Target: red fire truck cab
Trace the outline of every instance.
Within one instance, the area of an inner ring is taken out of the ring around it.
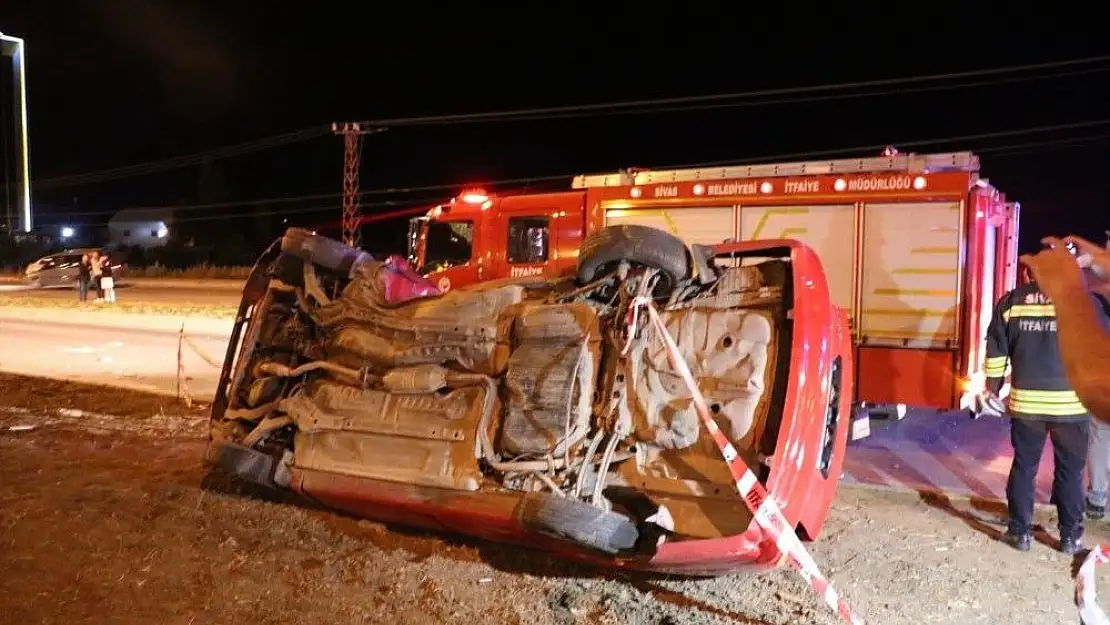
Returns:
[[[573,274],[583,236],[610,224],[641,224],[671,232],[691,245],[761,239],[797,239],[816,251],[826,274],[832,301],[849,313],[855,350],[857,405],[870,415],[902,418],[911,407],[944,410],[967,408],[981,387],[985,332],[995,300],[1016,284],[1019,208],[979,175],[979,158],[969,152],[925,155],[886,153],[882,157],[658,171],[644,170],[575,177],[572,191],[499,196],[472,189],[412,220],[409,243],[413,262],[442,289],[498,278]]]

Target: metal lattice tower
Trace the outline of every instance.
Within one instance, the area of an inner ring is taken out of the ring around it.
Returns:
[[[333,133],[342,135],[344,142],[344,159],[342,205],[342,234],[344,243],[353,247],[358,247],[360,243],[361,210],[360,205],[360,184],[359,184],[362,144],[363,130],[358,123],[332,124]]]

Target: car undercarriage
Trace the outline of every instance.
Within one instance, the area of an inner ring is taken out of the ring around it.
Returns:
[[[765,482],[778,437],[790,358],[791,269],[788,260],[770,257],[751,264],[713,255],[709,248],[687,248],[659,231],[626,226],[602,231],[583,245],[577,276],[563,279],[525,278],[483,283],[441,293],[398,257],[382,259],[294,228],[261,257],[247,284],[212,415],[207,462],[240,478],[272,488],[292,489],[337,508],[378,519],[519,542],[524,534],[615,560],[650,559],[663,544],[736,536],[748,530],[752,518],[714,441],[700,421],[690,390],[673,366],[661,336],[637,322],[633,300],[651,298],[689,368],[718,426]],[[646,240],[654,255],[643,256]]]

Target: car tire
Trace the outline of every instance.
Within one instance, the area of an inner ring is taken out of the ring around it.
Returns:
[[[622,261],[659,270],[665,281],[656,292],[673,287],[690,276],[691,266],[687,247],[680,239],[664,231],[640,225],[608,226],[586,237],[580,248],[577,269],[577,278],[581,284],[587,284],[604,276]]]
[[[582,501],[560,497],[547,493],[531,492],[526,494],[518,508],[520,518],[525,527],[534,532],[572,542],[580,546],[612,555],[635,548],[640,535],[638,526],[627,517],[617,513],[604,510]]]

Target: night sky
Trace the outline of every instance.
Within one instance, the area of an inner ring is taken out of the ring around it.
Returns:
[[[52,219],[92,224],[130,206],[184,205],[178,216],[203,216],[214,229],[234,229],[259,211],[284,213],[294,223],[321,223],[333,213],[303,211],[339,203],[337,197],[289,202],[282,198],[340,193],[342,141],[326,132],[274,149],[214,160],[182,159],[186,166],[134,176],[95,173],[185,155],[292,131],[326,128],[331,122],[451,114],[766,90],[987,69],[1110,54],[1105,35],[1084,37],[1082,19],[1061,14],[1058,20],[1024,15],[1025,28],[1007,28],[1006,16],[942,10],[936,5],[874,4],[887,9],[821,16],[796,9],[786,16],[731,13],[706,2],[698,12],[675,13],[670,4],[534,4],[534,8],[482,13],[426,4],[389,8],[387,4],[135,0],[76,0],[69,2],[13,2],[0,13],[0,31],[27,39],[34,202],[55,207]],[[1110,60],[1073,67],[978,79],[762,97],[723,107],[493,123],[400,125],[366,139],[362,181],[363,191],[482,182],[613,170],[622,166],[659,167],[713,162],[799,160],[847,149],[843,157],[874,155],[873,146],[957,139],[913,146],[915,152],[980,151],[983,175],[1023,207],[1023,247],[1030,249],[1043,234],[1075,232],[1100,241],[1110,224]],[[366,196],[367,212],[384,211],[452,195],[457,188]],[[1091,121],[1108,122],[1086,128],[983,138],[963,137]],[[364,232],[366,246],[389,245],[399,228]],[[265,206],[196,208],[195,204],[257,201]]]

